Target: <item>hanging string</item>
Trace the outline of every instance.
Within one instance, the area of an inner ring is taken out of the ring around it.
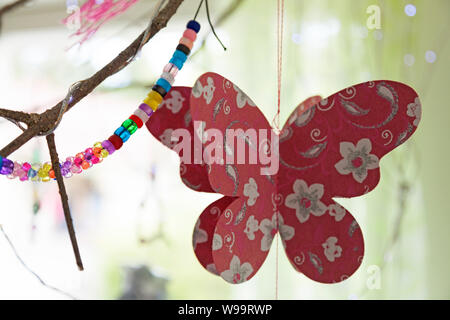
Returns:
[[[274,117],[272,122],[274,126],[279,133],[280,129],[280,122],[281,96],[282,69],[282,50],[283,40],[284,18],[284,0],[277,0],[277,111]]]
[[[224,45],[220,39],[217,35],[215,31],[214,27],[211,21],[209,9],[208,0],[201,0],[194,17],[194,19],[195,21],[197,17],[200,10],[202,6],[203,2],[205,2],[206,11],[208,22],[210,26],[212,32],[217,40],[225,51],[227,50],[227,49]]]
[[[278,133],[280,132],[280,123],[281,97],[282,68],[282,48],[283,40],[284,18],[284,0],[277,0],[277,111],[274,117],[272,122],[274,126]],[[279,233],[277,233],[275,238],[276,244],[276,260],[275,283],[275,299],[278,300],[278,285],[279,263],[279,243],[278,239]],[[276,221],[277,229],[279,229],[278,212],[276,212]]]

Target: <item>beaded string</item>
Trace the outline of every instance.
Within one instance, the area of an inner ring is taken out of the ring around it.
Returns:
[[[97,142],[92,146],[72,157],[67,157],[65,161],[60,162],[61,174],[66,178],[70,178],[74,174],[78,174],[101,162],[110,155],[121,148],[126,141],[140,128],[144,125],[158,108],[162,102],[164,97],[170,90],[173,84],[178,71],[181,70],[191,51],[200,29],[200,25],[196,20],[192,20],[187,23],[186,29],[181,37],[174,53],[168,64],[164,67],[161,76],[143,101],[130,117],[123,122],[120,127],[116,129],[110,137],[102,142]],[[0,156],[0,174],[5,175],[12,179],[17,178],[21,181],[28,181],[26,180],[47,182],[55,178],[55,174],[51,163],[47,162],[43,164],[31,164],[27,162],[20,163]]]

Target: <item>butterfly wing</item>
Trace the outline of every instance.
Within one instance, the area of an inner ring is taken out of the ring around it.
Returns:
[[[271,200],[271,195],[275,190],[274,176],[261,174],[261,164],[257,161],[253,165],[250,160],[250,152],[255,152],[259,157],[259,129],[266,130],[267,140],[271,139],[272,130],[264,116],[250,99],[235,85],[230,81],[215,73],[206,73],[199,78],[192,89],[191,100],[191,112],[194,123],[195,138],[202,144],[206,161],[208,161],[208,176],[212,189],[227,196],[238,197],[225,210],[219,218],[215,227],[214,236],[216,246],[211,247],[212,255],[217,272],[227,281],[231,283],[240,283],[253,277],[266,258],[273,236],[270,231],[268,236],[264,238],[266,233],[260,229],[261,221],[272,221],[273,211]],[[240,163],[241,152],[245,153],[248,158]],[[207,151],[213,144],[214,152]],[[227,135],[232,130],[236,135]]]
[[[225,196],[210,204],[202,213],[198,219],[193,232],[193,246],[196,256],[203,267],[214,274],[217,274],[216,268],[213,260],[211,248],[217,248],[222,245],[220,240],[213,236],[216,226],[218,220],[228,206],[233,202],[234,198]]]
[[[147,121],[146,125],[151,134],[163,144],[172,150],[176,148],[176,144],[181,141],[175,136],[174,131],[184,129],[186,134],[185,137],[191,139],[187,143],[191,151],[194,146],[194,142],[191,138],[194,134],[194,130],[192,122],[189,104],[190,100],[191,88],[187,87],[173,87],[165,97],[161,105],[151,118]],[[181,158],[180,167],[180,175],[184,184],[195,191],[210,192],[214,192],[210,186],[206,170],[206,165],[201,163],[196,164],[190,156],[188,162]],[[181,157],[183,155],[181,151],[175,150]]]
[[[314,280],[327,283],[342,281],[356,271],[362,261],[364,250],[363,236],[355,219],[348,211],[334,201],[333,197],[355,197],[366,193],[376,186],[380,178],[379,161],[383,156],[407,140],[416,129],[420,116],[420,102],[415,91],[411,88],[401,83],[390,81],[375,81],[360,84],[343,90],[302,111],[297,108],[289,118],[280,135],[280,167],[278,181],[279,197],[283,199],[280,207],[283,223],[280,222],[280,232],[285,244],[286,252],[291,262],[296,269]],[[283,224],[286,230],[294,229],[294,235],[287,233],[283,236]]]

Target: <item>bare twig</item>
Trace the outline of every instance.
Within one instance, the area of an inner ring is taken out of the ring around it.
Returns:
[[[59,159],[55,143],[54,134],[52,133],[46,137],[52,164],[53,169],[55,173],[55,177],[57,181],[66,223],[72,245],[75,256],[77,267],[78,265],[79,270],[83,270],[83,266],[76,238],[69,206],[68,202],[68,198],[60,168],[59,163]]]
[[[115,58],[104,67],[89,78],[82,80],[72,94],[72,98],[68,104],[66,112],[69,110],[77,103],[91,92],[106,79],[121,70],[124,65],[128,64],[139,48],[146,43],[160,30],[166,26],[169,20],[173,15],[184,0],[168,0],[167,4],[153,20],[150,31],[148,34],[147,39],[143,39],[146,31],[142,32],[132,43]],[[63,102],[62,100],[58,104],[38,115],[35,122],[30,125],[27,130],[2,149],[0,151],[1,156],[6,157],[18,149],[33,137],[41,133],[49,131],[54,127],[59,115]],[[10,110],[0,109],[0,117],[9,117],[5,112]]]
[[[0,19],[2,15],[10,11],[31,1],[32,0],[18,0],[16,1],[11,3],[4,6],[0,8]]]
[[[76,298],[70,294],[62,290],[47,284],[48,283],[44,282],[40,276],[30,268],[28,266],[23,260],[18,253],[14,245],[4,230],[3,226],[0,223],[0,230],[3,234],[5,238],[12,250],[16,257],[25,269],[29,272],[44,286],[48,288],[66,296],[74,300],[76,300]]]

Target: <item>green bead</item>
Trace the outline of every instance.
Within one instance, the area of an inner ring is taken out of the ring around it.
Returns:
[[[133,124],[135,124],[133,120],[129,119],[128,119],[126,120],[122,123],[122,126],[127,129]]]
[[[138,128],[136,123],[132,120],[131,121],[133,122],[127,129],[130,134],[133,134]]]

